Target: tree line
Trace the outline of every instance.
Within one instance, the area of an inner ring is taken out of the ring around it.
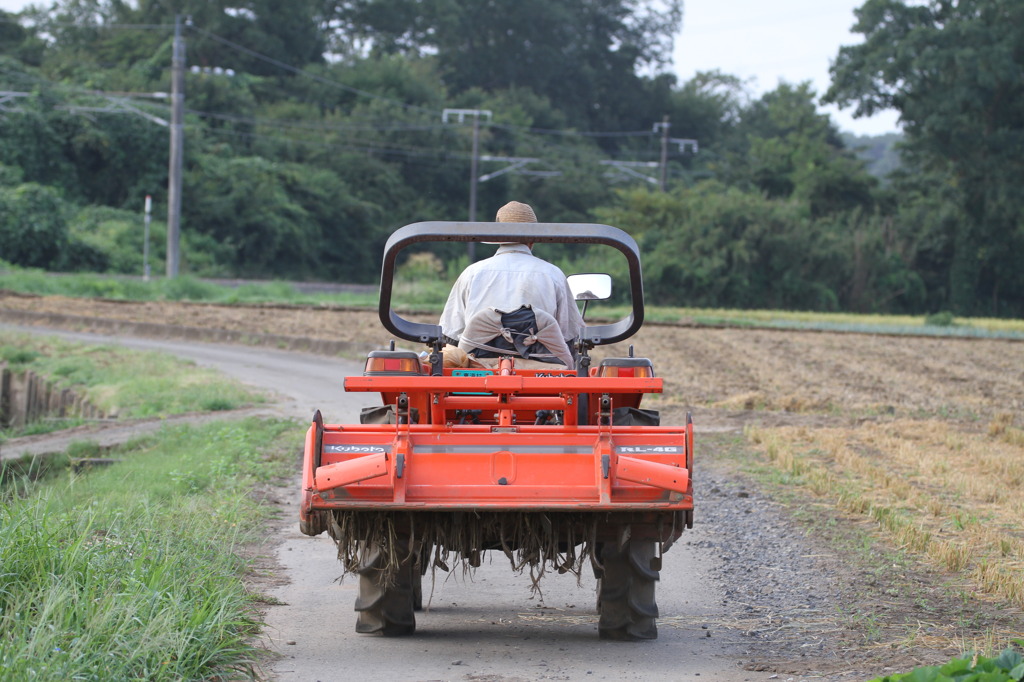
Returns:
[[[609,222],[634,234],[643,249],[648,299],[653,304],[1015,316],[1024,315],[1024,276],[1016,261],[1024,250],[1024,153],[1024,7],[1009,0],[936,0],[908,5],[900,0],[867,0],[851,19],[865,42],[839,50],[824,99],[866,113],[895,107],[905,126],[896,162],[890,150],[871,173],[821,107],[809,84],[785,84],[755,99],[736,76],[710,71],[681,83],[666,70],[682,17],[683,3],[634,0],[445,0],[174,1],[59,0],[48,7],[0,17],[0,90],[20,94],[0,102],[0,260],[61,271],[140,272],[142,198],[151,193],[158,209],[167,199],[167,100],[137,95],[169,91],[174,15],[186,15],[186,119],[182,230],[183,270],[194,274],[373,282],[383,243],[393,229],[416,220],[466,219],[473,116],[441,118],[446,109],[491,113],[479,119],[479,152],[478,219],[487,220],[509,198],[529,201],[547,222]],[[666,191],[636,176],[660,160],[663,136],[698,140],[700,152],[679,143],[668,144]],[[456,248],[437,248],[452,278],[464,262]],[[163,257],[163,220],[153,222],[154,269]],[[543,254],[572,269],[579,254],[566,247]]]

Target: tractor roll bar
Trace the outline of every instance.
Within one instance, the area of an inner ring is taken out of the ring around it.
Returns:
[[[383,260],[379,302],[379,316],[385,328],[401,339],[431,345],[442,339],[442,328],[438,325],[413,322],[398,315],[391,307],[393,280],[398,252],[411,245],[420,242],[505,242],[603,244],[615,248],[624,255],[628,264],[632,306],[632,311],[624,318],[612,324],[588,326],[584,330],[583,341],[589,345],[611,344],[629,338],[641,327],[644,317],[643,289],[638,245],[631,236],[619,228],[601,224],[573,223],[509,223],[430,221],[408,225],[395,231],[387,241]]]

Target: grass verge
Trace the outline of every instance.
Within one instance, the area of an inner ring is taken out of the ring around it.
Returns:
[[[0,679],[182,680],[253,677],[256,652],[247,640],[259,626],[252,596],[242,581],[249,564],[241,547],[260,538],[261,521],[270,513],[252,491],[262,483],[285,475],[294,461],[295,424],[280,421],[249,420],[164,429],[159,435],[118,449],[122,463],[80,475],[65,474],[40,485],[23,479],[5,481],[0,491]]]
[[[137,351],[113,346],[83,344],[52,337],[0,332],[0,363],[5,362],[15,372],[27,370],[49,378],[61,389],[69,388],[84,396],[107,415],[128,418],[158,417],[191,412],[229,410],[266,401],[265,396],[212,370],[201,368],[191,362],[162,353]],[[0,432],[0,439],[58,430],[81,423],[74,420],[57,420],[50,422],[36,422],[17,432]]]
[[[376,295],[354,293],[310,294],[300,292],[291,283],[278,281],[245,284],[241,286],[230,286],[202,280],[187,275],[172,279],[158,278],[147,281],[134,277],[81,273],[72,274],[52,273],[34,269],[0,265],[0,288],[21,293],[44,295],[57,295],[81,298],[104,298],[116,300],[149,301],[163,300],[220,303],[277,303],[310,304],[331,303],[349,305],[374,305]]]

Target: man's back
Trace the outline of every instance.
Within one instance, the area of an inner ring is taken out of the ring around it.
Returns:
[[[461,274],[450,295],[440,321],[444,334],[457,340],[465,328],[467,320],[475,313],[490,308],[503,312],[512,312],[524,306],[543,311],[554,317],[566,339],[575,338],[582,331],[583,323],[573,299],[564,274],[558,267],[533,255],[526,244],[507,244],[500,247],[494,256],[471,265]]]

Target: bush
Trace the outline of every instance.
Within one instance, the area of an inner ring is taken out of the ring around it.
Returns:
[[[943,311],[925,316],[925,324],[931,326],[938,326],[943,327],[956,326],[955,318],[952,312],[946,311]]]
[[[73,271],[107,272],[120,274],[143,275],[144,253],[144,217],[142,213],[101,206],[87,206],[77,212],[69,225],[70,238],[74,247],[63,265],[63,269]],[[166,248],[166,236],[164,223],[151,223],[149,263],[152,272],[159,273],[164,269],[164,255]]]
[[[644,280],[649,302],[660,305],[818,310],[838,309],[838,291],[844,282],[845,256],[836,233],[811,220],[806,207],[795,201],[770,199],[760,194],[726,187],[716,182],[705,182],[693,188],[663,194],[643,189],[620,192],[618,207],[595,211],[599,221],[627,226],[644,253]]]
[[[11,365],[22,365],[30,363],[42,355],[38,352],[28,349],[6,345],[0,347],[0,360],[8,363]]]
[[[0,242],[3,246],[4,258],[12,264],[30,267],[51,268],[56,267],[68,241],[68,229],[64,216],[66,207],[55,190],[35,183],[27,183],[12,188],[0,187]]]
[[[174,279],[164,280],[163,285],[164,296],[170,300],[202,301],[215,299],[220,295],[221,289],[217,285],[204,282],[190,276],[180,276]]]
[[[1024,658],[1015,650],[1008,648],[995,658],[988,658],[972,653],[968,653],[940,667],[936,666],[918,668],[910,672],[877,678],[870,682],[944,682],[948,681],[963,682],[1020,682],[1024,677]]]
[[[428,280],[432,281],[441,277],[445,271],[445,266],[437,255],[425,251],[411,254],[406,261],[397,267],[396,278],[408,281]]]

